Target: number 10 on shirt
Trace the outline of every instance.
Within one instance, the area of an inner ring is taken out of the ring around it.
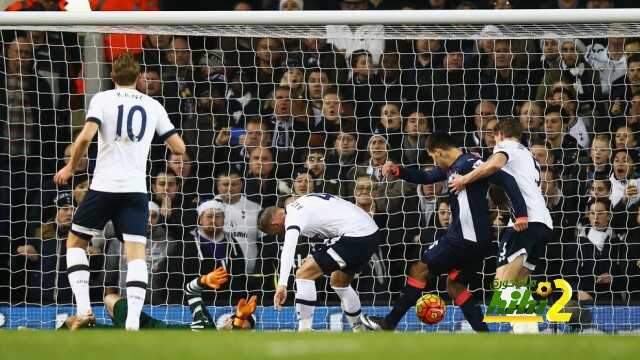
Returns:
[[[140,141],[143,137],[145,132],[147,117],[146,113],[143,107],[139,105],[133,105],[129,110],[127,117],[127,135],[130,140],[135,142]],[[117,141],[122,137],[122,125],[124,114],[124,105],[119,105],[118,107],[117,130],[116,128]],[[140,128],[139,132],[136,136],[133,131],[133,119],[136,113],[136,112],[140,112]]]

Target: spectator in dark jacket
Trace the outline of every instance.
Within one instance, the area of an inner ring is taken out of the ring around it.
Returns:
[[[534,90],[541,80],[542,75],[539,71],[539,66],[531,64],[531,68],[520,69],[514,68],[514,57],[511,48],[511,40],[505,39],[495,40],[494,51],[494,55],[495,69],[487,69],[482,71],[480,82],[480,99],[494,101],[498,104],[496,111],[498,115],[511,115],[515,113],[515,107],[518,101],[532,100],[535,96]]]
[[[279,189],[279,181],[274,177],[275,167],[272,152],[269,148],[257,147],[250,152],[249,162],[244,175],[246,180],[245,185],[245,193],[248,199],[259,204],[264,208],[277,204]]]
[[[552,218],[553,224],[553,238],[546,248],[545,258],[547,262],[546,266],[542,272],[551,277],[558,276],[562,273],[566,273],[567,270],[562,267],[567,265],[563,260],[563,244],[575,241],[576,228],[579,216],[577,209],[577,201],[570,197],[565,197],[563,193],[558,175],[548,167],[542,167],[540,173],[541,189]]]
[[[630,211],[632,218],[627,227],[629,230],[625,239],[626,249],[626,264],[624,268],[625,274],[629,277],[628,282],[628,290],[632,301],[640,300],[640,203],[637,203]]]
[[[479,81],[477,72],[466,71],[463,67],[463,54],[460,42],[450,40],[446,42],[446,51],[442,69],[435,69],[433,77],[433,91],[432,114],[434,123],[432,131],[445,131],[462,138],[464,134],[462,132],[465,128],[465,117],[471,114],[473,107],[473,100],[478,99],[478,85]]]
[[[173,124],[178,128],[184,127],[182,122],[196,116],[196,106],[194,94],[195,76],[187,38],[177,36],[172,39],[170,45],[170,50],[165,53],[167,65],[161,67],[161,74],[163,91],[164,105]]]
[[[611,90],[609,96],[609,114],[612,118],[609,130],[613,131],[621,125],[625,124],[626,120],[624,115],[628,113],[634,95],[640,93],[640,54],[635,54],[627,57],[627,69],[626,76],[620,78],[612,83]]]
[[[156,203],[159,207],[160,217],[159,223],[166,225],[169,234],[176,239],[183,239],[186,233],[185,229],[195,224],[195,204],[193,195],[188,195],[183,192],[182,181],[171,169],[166,169],[157,173],[153,178],[152,193],[152,201]]]
[[[610,203],[607,199],[598,199],[590,205],[589,212],[590,226],[580,229],[578,241],[565,247],[565,254],[564,258],[569,264],[571,270],[566,273],[576,274],[568,277],[577,291],[577,300],[582,301],[610,301],[620,298],[626,284],[621,267],[623,263],[623,245],[610,227],[611,214]]]
[[[568,178],[575,177],[579,170],[579,162],[585,163],[586,154],[583,149],[579,146],[575,138],[574,138],[566,132],[571,119],[569,115],[565,110],[558,106],[549,106],[545,112],[545,124],[546,140],[554,154],[558,162],[564,165],[562,176]]]
[[[71,193],[65,192],[58,195],[53,202],[57,209],[55,215],[36,229],[35,234],[26,240],[25,245],[18,246],[14,262],[18,264],[23,264],[26,271],[26,287],[26,296],[23,301],[36,304],[71,303],[71,297],[70,287],[66,274],[66,241],[71,225],[71,221],[74,210],[74,203]]]
[[[563,39],[560,43],[560,50],[561,58],[560,67],[561,73],[560,80],[572,86],[579,103],[576,111],[580,114],[591,114],[595,106],[602,98],[599,72],[593,70],[591,66],[586,60],[584,56],[586,49],[580,40],[568,39]]]

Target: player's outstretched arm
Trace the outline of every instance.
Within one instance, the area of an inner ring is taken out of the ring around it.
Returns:
[[[508,158],[504,153],[499,152],[492,155],[487,161],[482,163],[472,171],[464,175],[456,177],[449,182],[449,189],[456,194],[460,192],[466,185],[487,177],[492,175],[499,171],[506,165]]]
[[[419,184],[429,184],[441,181],[446,180],[447,176],[445,171],[438,167],[428,171],[424,171],[400,166],[392,162],[388,161],[382,168],[382,175],[390,179],[394,179],[399,178],[412,183]]]
[[[54,177],[54,182],[58,185],[66,185],[68,181],[73,175],[78,163],[86,152],[93,138],[98,131],[100,124],[94,121],[86,121],[82,130],[76,139],[72,147],[69,161],[63,168],[58,171]]]
[[[177,155],[181,155],[185,154],[186,150],[186,147],[184,142],[180,136],[176,133],[174,133],[168,137],[165,141],[166,146],[167,146],[172,153]]]

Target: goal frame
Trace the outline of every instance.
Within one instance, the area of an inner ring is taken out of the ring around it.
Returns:
[[[131,11],[97,11],[88,16],[89,11],[67,12],[0,12],[0,25],[177,25],[264,25],[268,24],[289,25],[327,25],[344,24],[363,25],[367,24],[404,25],[430,24],[434,25],[463,24],[579,24],[602,23],[625,23],[640,22],[640,8],[633,9],[573,9],[567,10],[543,9],[495,10],[408,10],[360,11],[255,11],[251,12],[231,11],[206,11],[202,12],[158,11],[141,12]]]

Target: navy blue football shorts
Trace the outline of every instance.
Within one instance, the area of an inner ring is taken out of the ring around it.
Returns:
[[[469,284],[482,269],[485,256],[488,246],[485,242],[475,242],[450,238],[445,235],[424,251],[420,260],[427,264],[430,275],[437,276],[443,274],[448,274],[450,280]]]
[[[512,262],[519,256],[523,255],[524,259],[523,266],[532,271],[535,270],[541,259],[544,255],[546,246],[551,240],[553,236],[553,231],[544,224],[537,222],[528,223],[527,229],[521,232],[517,232],[511,227],[507,228],[500,237],[499,242],[499,253],[497,265],[498,268]]]
[[[146,193],[113,193],[96,191],[90,189],[74,214],[72,222],[71,232],[83,239],[89,240],[94,236],[102,233],[107,222],[112,221],[117,234],[121,241],[146,244],[149,212],[148,205],[148,197]]]
[[[327,240],[324,244],[316,246],[311,255],[316,262],[325,274],[329,275],[336,270],[341,270],[347,273],[356,274],[361,273],[373,254],[378,248],[381,241],[378,230],[376,232],[370,235],[359,237],[353,237],[343,236],[335,239]]]

